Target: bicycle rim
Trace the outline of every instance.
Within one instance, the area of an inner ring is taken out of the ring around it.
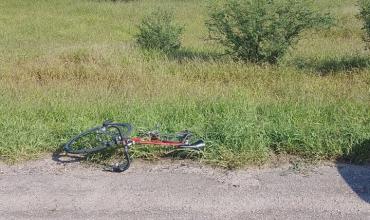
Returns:
[[[88,130],[80,134],[73,138],[64,146],[64,150],[69,153],[76,154],[85,154],[92,153],[103,150],[109,148],[117,146],[117,142],[121,139],[119,131],[116,127],[104,127],[100,126]]]

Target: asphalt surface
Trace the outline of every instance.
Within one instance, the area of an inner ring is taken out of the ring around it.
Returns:
[[[100,168],[78,163],[62,164],[47,158],[13,166],[0,165],[0,219],[7,219],[370,219],[370,166],[329,165],[299,169],[295,167],[284,166],[277,168],[230,171],[216,169],[189,161],[164,161],[152,163],[135,160],[130,169],[124,173],[113,173],[103,172]]]

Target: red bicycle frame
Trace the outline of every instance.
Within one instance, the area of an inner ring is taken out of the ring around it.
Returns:
[[[183,142],[175,141],[171,141],[153,140],[146,140],[139,137],[134,137],[130,139],[133,141],[133,144],[150,145],[170,146],[175,146],[173,147],[184,145],[184,143]]]

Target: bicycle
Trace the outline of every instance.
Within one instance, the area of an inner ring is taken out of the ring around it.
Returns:
[[[65,144],[63,148],[66,153],[76,155],[86,155],[103,151],[104,150],[123,147],[124,153],[124,162],[109,167],[105,169],[106,171],[117,172],[122,172],[126,170],[130,167],[130,156],[129,151],[130,147],[137,144],[142,145],[157,145],[167,147],[183,148],[185,149],[202,150],[205,146],[205,142],[200,139],[190,143],[190,139],[194,136],[191,132],[186,130],[172,134],[162,134],[157,131],[142,132],[138,137],[129,137],[133,129],[132,125],[128,123],[115,123],[111,121],[105,121],[102,125],[87,130],[72,138]]]

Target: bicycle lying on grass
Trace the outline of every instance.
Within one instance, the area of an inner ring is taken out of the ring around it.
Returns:
[[[200,150],[205,147],[205,142],[199,139],[193,142],[191,140],[193,136],[192,133],[186,130],[172,134],[161,134],[160,132],[156,131],[141,132],[138,137],[129,137],[133,129],[131,125],[127,123],[114,123],[110,121],[105,121],[102,126],[98,126],[85,131],[74,137],[65,144],[63,150],[69,154],[80,155],[86,155],[103,151],[103,150],[122,147],[124,151],[124,162],[117,164],[106,169],[106,171],[117,172],[122,172],[128,169],[130,165],[130,156],[129,151],[130,147],[136,144],[145,145],[155,145],[168,147],[183,148],[187,149]]]

